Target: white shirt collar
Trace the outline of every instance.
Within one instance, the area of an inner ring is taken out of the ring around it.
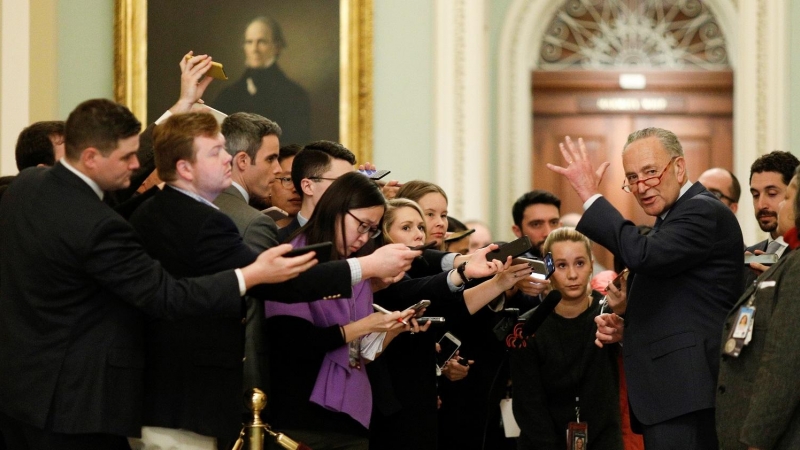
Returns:
[[[104,197],[104,192],[97,183],[85,174],[80,171],[70,164],[68,162],[66,158],[61,158],[60,161],[67,169],[76,175],[86,183],[98,196],[101,201]]]
[[[304,226],[308,221],[310,219],[307,219],[304,217],[298,212],[297,217],[298,222],[300,226]]]
[[[249,203],[249,199],[250,199],[249,195],[247,192],[241,185],[234,181],[232,181],[232,186],[233,186],[241,193],[245,200],[245,202]]]
[[[682,197],[691,187],[694,183],[691,182],[687,180],[687,181],[681,188],[679,192],[679,195],[675,202]],[[669,209],[660,215],[661,219],[664,220],[671,209],[671,206],[670,209]]]
[[[219,210],[219,208],[211,202],[199,195],[193,192],[185,190],[168,183],[169,186],[179,192],[190,197],[215,209]]]

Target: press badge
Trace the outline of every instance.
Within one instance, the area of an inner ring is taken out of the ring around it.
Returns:
[[[567,429],[567,450],[588,450],[588,424],[585,422],[569,422]]]
[[[727,339],[724,345],[723,353],[733,357],[738,357],[743,347],[748,344],[752,338],[755,311],[754,300],[754,294],[750,299],[747,304],[739,308],[737,315]]]
[[[567,446],[567,450],[586,450],[588,445],[588,426],[587,422],[580,422],[580,406],[576,406],[579,404],[579,397],[576,397],[576,405],[575,409],[576,415],[576,421],[568,423],[566,432]]]

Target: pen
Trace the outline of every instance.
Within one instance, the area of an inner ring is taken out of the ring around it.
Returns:
[[[373,304],[373,308],[378,312],[380,312],[386,314],[391,314],[391,311],[388,310],[377,304]],[[398,322],[405,324],[403,325],[408,325],[408,323],[404,320],[400,318],[397,318]]]

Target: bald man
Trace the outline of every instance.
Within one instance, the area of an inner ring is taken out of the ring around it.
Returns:
[[[707,170],[700,175],[698,180],[707,190],[713,194],[736,214],[738,207],[738,203],[741,192],[741,188],[738,179],[729,171],[723,168],[715,167]]]

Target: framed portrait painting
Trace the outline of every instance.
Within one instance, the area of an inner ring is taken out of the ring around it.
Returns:
[[[195,55],[207,54],[223,65],[228,80],[213,80],[203,96],[206,104],[225,113],[244,111],[258,113],[277,122],[284,129],[280,144],[301,143],[322,139],[341,142],[355,153],[359,162],[371,161],[372,153],[372,0],[294,0],[290,2],[278,0],[187,0],[180,2],[159,2],[143,0],[116,0],[115,45],[115,95],[117,101],[127,105],[143,123],[155,120],[177,100],[180,90],[180,60],[190,49]]]

